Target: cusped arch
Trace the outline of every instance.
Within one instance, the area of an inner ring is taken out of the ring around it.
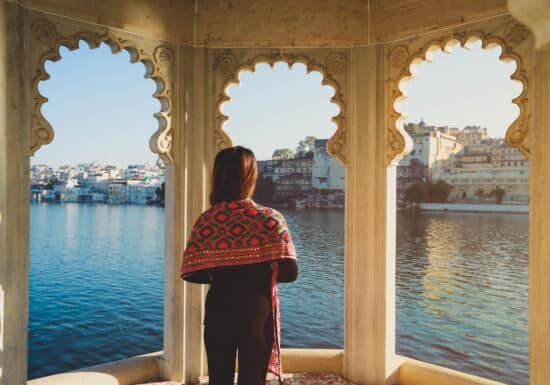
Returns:
[[[339,113],[330,119],[337,127],[334,133],[329,139],[327,145],[327,151],[346,165],[348,158],[346,152],[346,130],[344,125],[345,107],[344,98],[339,84],[331,74],[344,72],[347,60],[344,54],[334,53],[327,55],[326,65],[321,65],[305,55],[294,56],[290,55],[259,55],[243,64],[238,64],[235,56],[228,52],[216,58],[214,69],[222,74],[224,79],[222,92],[216,106],[218,115],[218,121],[215,128],[215,142],[216,152],[233,145],[232,139],[223,128],[229,117],[222,112],[222,105],[232,100],[226,91],[232,86],[240,84],[239,74],[243,71],[255,72],[257,64],[268,64],[272,69],[277,62],[284,62],[290,67],[297,63],[305,64],[307,74],[315,71],[321,73],[322,77],[321,84],[333,87],[335,92],[329,101],[339,107]]]
[[[149,141],[150,150],[157,154],[167,163],[171,163],[173,159],[172,147],[173,131],[171,124],[172,113],[171,86],[169,75],[173,60],[173,49],[164,45],[156,46],[151,52],[124,38],[114,38],[108,33],[82,32],[64,37],[58,37],[54,24],[46,20],[38,20],[31,27],[31,31],[37,31],[35,39],[37,39],[39,44],[50,46],[47,52],[40,56],[34,71],[35,75],[32,80],[32,92],[34,105],[31,117],[31,134],[29,151],[31,156],[43,145],[51,143],[54,138],[54,129],[43,115],[41,109],[43,104],[49,99],[41,94],[38,87],[39,83],[50,78],[44,67],[47,60],[57,62],[62,58],[59,49],[63,46],[72,51],[78,49],[80,40],[86,42],[91,49],[98,48],[103,42],[109,46],[113,54],[126,50],[130,56],[130,63],[142,62],[146,69],[145,78],[152,79],[156,85],[156,89],[152,96],[160,102],[160,111],[154,114],[158,122],[158,128],[152,135]]]
[[[519,114],[506,130],[505,140],[511,146],[517,148],[529,159],[530,155],[530,147],[528,139],[529,119],[527,112],[528,100],[527,96],[528,90],[527,72],[523,67],[521,56],[502,38],[494,36],[477,31],[466,33],[458,33],[439,39],[431,40],[415,53],[410,56],[407,46],[401,45],[392,48],[389,55],[389,66],[399,69],[398,76],[393,77],[390,93],[390,106],[389,123],[387,131],[386,161],[387,165],[396,164],[407,153],[412,149],[411,140],[407,133],[400,129],[400,120],[404,117],[395,107],[396,103],[406,98],[400,88],[401,82],[409,80],[416,75],[413,66],[424,61],[431,61],[435,52],[439,51],[450,52],[452,47],[458,45],[467,49],[474,42],[481,41],[483,49],[490,49],[500,45],[502,50],[499,60],[507,62],[512,60],[517,64],[514,73],[510,76],[511,80],[519,81],[522,85],[522,92],[511,101],[518,106]],[[522,40],[515,42],[520,43],[528,37],[522,34]]]

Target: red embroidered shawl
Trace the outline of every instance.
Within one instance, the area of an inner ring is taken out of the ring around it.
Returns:
[[[250,199],[236,201],[222,202],[214,205],[199,216],[193,227],[183,258],[181,269],[181,278],[195,282],[209,283],[206,272],[213,268],[243,265],[286,259],[296,259],[296,252],[289,233],[284,217],[276,210],[258,205]],[[280,359],[280,318],[277,282],[278,264],[274,264],[272,280],[272,301],[274,333],[274,341],[268,370],[279,376],[282,383],[282,371]]]

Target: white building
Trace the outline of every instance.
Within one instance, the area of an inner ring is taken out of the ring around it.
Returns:
[[[128,200],[128,195],[127,180],[116,180],[112,182],[114,183],[109,184],[107,188],[107,202],[114,204],[126,203]]]
[[[326,150],[328,139],[321,139],[315,141],[312,175],[312,188],[320,190],[335,190],[344,191],[345,187],[345,169],[339,160],[329,154]]]
[[[127,186],[128,190],[128,202],[134,204],[146,204],[149,202],[157,199],[156,189],[160,188],[160,183],[151,183],[147,177],[146,180],[128,180]]]

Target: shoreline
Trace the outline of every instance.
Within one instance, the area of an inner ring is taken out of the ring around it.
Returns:
[[[419,208],[421,211],[450,212],[461,212],[484,213],[496,213],[529,214],[529,204],[495,204],[469,203],[465,204],[461,203],[421,203]]]

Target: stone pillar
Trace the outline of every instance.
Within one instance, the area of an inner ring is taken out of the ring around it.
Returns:
[[[550,354],[550,40],[545,46],[535,52],[535,79],[531,83],[535,88],[535,114],[531,128],[531,135],[530,206],[529,248],[529,307],[530,385],[546,385],[550,376],[550,366],[547,361]]]
[[[529,263],[529,315],[530,385],[546,385],[550,376],[550,366],[547,361],[550,354],[550,2],[546,0],[508,0],[508,8],[513,16],[530,28],[535,35],[536,49],[534,53],[534,78],[530,82],[534,90],[534,113],[531,120],[530,195]]]
[[[24,15],[23,10],[18,4],[1,0],[0,5],[0,385],[24,385],[27,379],[27,351],[29,256],[29,160],[27,148],[26,107],[23,50],[23,29]]]
[[[191,385],[197,383],[200,377],[207,374],[205,352],[203,341],[203,321],[204,299],[207,286],[185,282],[179,279],[179,270],[186,241],[195,220],[208,205],[208,199],[211,157],[211,146],[209,114],[210,98],[209,78],[210,74],[210,52],[206,48],[178,47],[176,87],[178,106],[174,164],[170,166],[167,175],[167,185],[171,190],[171,194],[167,194],[166,210],[167,220],[167,230],[171,229],[167,234],[165,302],[164,355],[165,362],[163,376],[174,381],[181,381]]]
[[[370,47],[352,49],[351,69],[350,116],[347,140],[348,152],[350,159],[346,177],[346,239],[345,290],[345,330],[344,377],[356,383],[366,385],[383,385],[392,375],[395,369],[395,178],[394,167],[386,168],[385,147],[385,118],[384,49],[382,44]]]

